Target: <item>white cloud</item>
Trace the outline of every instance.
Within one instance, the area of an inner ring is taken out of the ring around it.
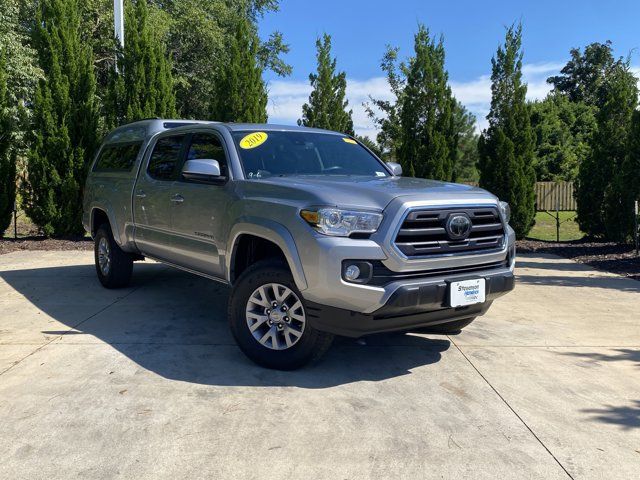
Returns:
[[[269,83],[269,102],[268,106],[269,122],[274,123],[294,124],[301,116],[302,106],[308,99],[311,88],[308,81],[290,80],[276,80]],[[347,79],[347,97],[349,101],[349,108],[353,109],[353,117],[356,133],[375,138],[377,131],[372,121],[368,118],[363,103],[368,102],[370,96],[379,99],[393,99],[386,77],[374,77],[367,79]],[[491,98],[491,84],[490,75],[485,74],[468,81],[457,81],[453,78],[450,82],[454,95],[472,112],[476,115],[478,129],[481,130],[487,126],[485,118],[489,110]],[[523,76],[528,85],[527,98],[531,100],[544,98],[552,87],[545,82],[548,77],[557,73],[564,65],[553,62],[523,65]]]
[[[489,75],[482,75],[476,79],[466,82],[450,81],[451,88],[456,98],[465,105],[482,104],[488,104],[491,99],[491,81]]]
[[[301,115],[302,106],[308,98],[311,88],[308,83],[298,81],[280,80],[271,82],[268,86],[269,100],[267,107],[269,119],[271,123],[277,123],[294,124]]]
[[[559,72],[563,67],[565,63],[549,62],[544,63],[530,64],[524,64],[522,68],[523,73],[525,77],[530,76],[540,75],[541,74],[547,77],[556,72]]]
[[[486,115],[488,114],[491,100],[491,82],[490,75],[483,75],[470,81],[464,82],[451,81],[450,83],[454,94],[458,100],[462,102],[468,109],[476,115],[477,121],[477,128],[480,131],[487,127]],[[559,72],[564,65],[560,63],[548,62],[536,64],[525,64],[522,69],[524,81],[527,83],[527,98],[530,100],[539,100],[545,98],[551,89],[551,87],[546,81],[547,78]]]
[[[270,123],[295,124],[302,114],[302,105],[307,102],[311,89],[308,82],[293,80],[276,80],[269,83],[268,87],[269,93],[269,102],[267,107]],[[387,81],[384,77],[374,77],[366,80],[348,79],[347,88],[347,98],[349,102],[349,108],[353,110],[354,128],[358,134],[375,138],[377,131],[373,123],[368,116],[363,103],[368,102],[370,95],[377,99],[391,99],[392,97]]]

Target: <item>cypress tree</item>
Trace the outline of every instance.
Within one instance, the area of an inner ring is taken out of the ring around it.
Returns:
[[[112,79],[107,102],[107,123],[110,128],[120,124],[153,117],[171,118],[176,116],[176,102],[170,61],[167,57],[166,47],[153,28],[149,15],[149,7],[146,0],[136,0],[135,3],[127,3],[125,7],[125,44],[124,51],[118,53],[118,72],[112,73]]]
[[[39,82],[33,100],[33,137],[27,157],[27,175],[25,193],[25,211],[45,235],[65,235],[82,233],[82,187],[85,180],[87,167],[97,146],[97,133],[99,117],[96,101],[96,83],[91,49],[81,43],[78,5],[76,0],[41,0],[38,5],[34,24],[33,41],[44,76]]]
[[[266,107],[267,103],[267,92],[262,76],[262,66],[258,59],[260,44],[256,34],[245,17],[238,20],[235,32],[228,47],[228,58],[218,73],[215,82],[215,92],[211,104],[211,115],[213,120],[229,122],[239,122],[262,123],[267,121]]]
[[[623,165],[628,155],[629,141],[636,142],[631,136],[633,115],[637,104],[638,89],[637,80],[630,70],[628,62],[619,60],[610,71],[599,90],[598,101],[600,108],[596,116],[597,128],[591,143],[592,152],[580,165],[577,193],[578,213],[578,222],[582,230],[593,236],[603,236],[616,240],[624,240],[632,231],[631,225],[633,220],[630,199],[626,193]]]
[[[533,224],[535,213],[535,199],[534,195],[535,173],[533,168],[534,152],[534,137],[530,122],[529,111],[526,101],[527,86],[522,80],[522,54],[521,49],[522,27],[518,25],[507,29],[504,45],[499,47],[496,54],[492,59],[492,98],[490,111],[487,117],[490,126],[482,133],[479,142],[479,157],[480,185],[510,204],[512,214],[510,222],[518,238],[523,238],[529,231]]]
[[[11,215],[13,210],[15,198],[16,176],[16,160],[15,149],[11,147],[14,139],[14,124],[11,105],[7,89],[6,67],[7,65],[4,51],[0,51],[0,238],[11,223]]]
[[[633,229],[635,226],[633,222],[634,208],[634,200],[640,202],[640,112],[636,110],[633,115],[633,118],[628,140],[627,155],[623,164],[622,173],[622,178],[624,187],[623,194],[624,216],[625,236],[632,240],[633,236]]]
[[[596,116],[597,108],[582,101],[572,102],[568,96],[553,92],[543,100],[530,103],[531,122],[536,142],[536,155],[535,166],[537,181],[575,181],[578,173],[580,163],[590,155],[590,139],[596,127]]]
[[[414,40],[415,55],[409,62],[402,103],[399,114],[400,124],[400,147],[398,152],[399,160],[406,172],[412,176],[449,181],[453,180],[455,159],[457,155],[458,136],[455,130],[454,117],[455,100],[448,84],[448,74],[444,68],[445,52],[442,37],[437,41],[429,35],[429,31],[421,24]]]
[[[346,72],[336,72],[336,59],[331,57],[331,36],[325,33],[322,38],[316,39],[317,72],[309,74],[309,80],[313,89],[309,97],[309,101],[302,106],[303,118],[297,121],[299,125],[338,131],[350,135],[354,135],[352,115],[352,110],[346,111],[348,104],[346,98]]]
[[[453,112],[455,132],[458,137],[456,160],[454,167],[453,180],[457,181],[478,182],[478,177],[477,165],[478,161],[478,140],[479,136],[475,130],[476,120],[475,115],[467,110],[465,106],[457,101]]]

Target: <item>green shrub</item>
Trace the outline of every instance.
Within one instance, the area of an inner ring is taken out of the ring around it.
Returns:
[[[33,41],[44,76],[38,83],[33,101],[33,136],[27,158],[27,176],[24,188],[25,211],[46,236],[82,234],[82,190],[88,165],[97,146],[98,124],[99,120],[96,93],[96,83],[91,49],[81,41],[79,12],[77,0],[42,0],[38,5],[33,31]]]

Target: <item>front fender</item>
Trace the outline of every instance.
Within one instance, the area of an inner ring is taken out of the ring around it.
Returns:
[[[516,241],[516,237],[515,232],[511,226],[507,224],[507,242],[508,246],[510,246],[515,245]]]
[[[246,216],[237,220],[230,232],[228,245],[231,247],[227,250],[231,252],[227,257],[225,263],[226,277],[227,281],[231,282],[231,266],[235,260],[236,244],[240,236],[244,234],[253,235],[271,241],[281,249],[284,254],[297,287],[301,292],[307,288],[307,284],[298,251],[293,237],[287,228],[281,224],[272,220],[256,217]]]

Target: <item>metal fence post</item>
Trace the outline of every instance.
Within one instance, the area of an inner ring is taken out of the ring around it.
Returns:
[[[634,203],[634,214],[635,212],[634,219],[634,238],[635,244],[636,256],[640,256],[640,247],[639,234],[640,236],[639,227],[639,203],[637,199]]]
[[[560,223],[559,214],[560,206],[559,204],[560,200],[558,195],[556,198],[556,242],[559,243],[560,241]]]
[[[17,239],[17,200],[14,200],[13,214],[14,218],[14,239],[18,240]]]

